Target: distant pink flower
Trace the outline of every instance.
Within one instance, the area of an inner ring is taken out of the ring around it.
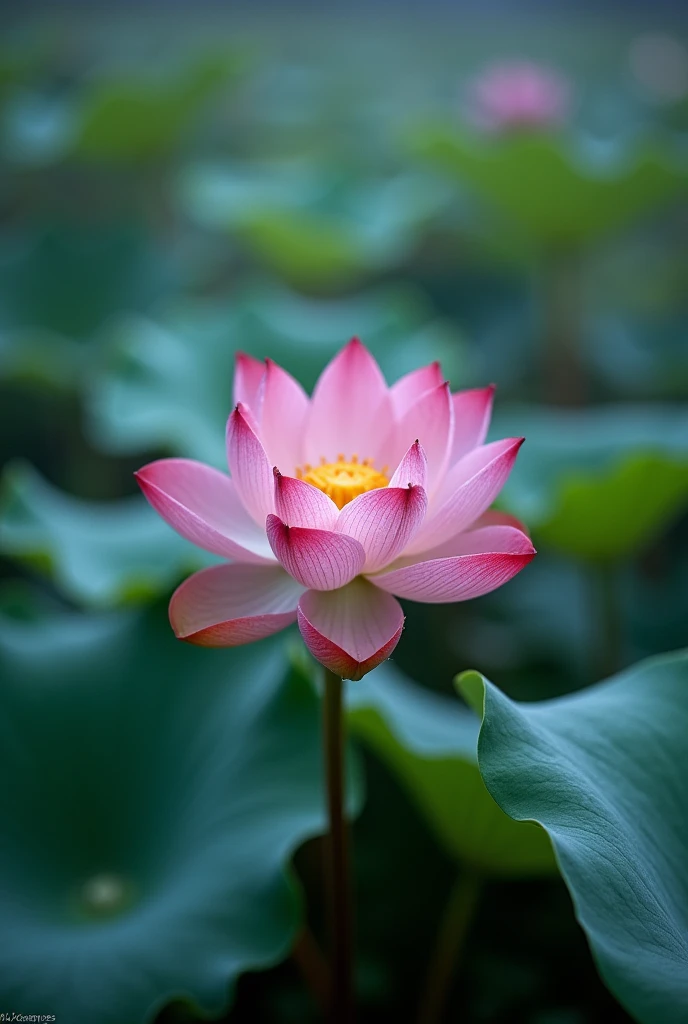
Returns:
[[[556,71],[529,62],[522,61],[495,64],[483,71],[472,83],[469,100],[469,117],[483,129],[499,131],[523,128],[529,129],[549,128],[563,121],[568,113],[571,100],[571,89],[568,81]]]
[[[512,578],[536,553],[520,524],[505,514],[487,511],[506,480],[523,438],[484,443],[491,411],[493,387],[452,394],[436,363],[407,374],[389,389],[373,356],[355,338],[325,368],[310,399],[295,379],[269,359],[263,363],[239,353],[234,386],[236,406],[227,423],[227,454],[231,476],[193,460],[170,458],[151,463],[135,474],[149,502],[184,538],[230,561],[196,573],[179,586],[170,603],[170,619],[177,637],[205,646],[234,646],[266,637],[297,620],[306,646],[321,663],[344,678],[359,679],[392,653],[400,637],[405,617],[395,596],[431,603],[458,602],[487,593]]]

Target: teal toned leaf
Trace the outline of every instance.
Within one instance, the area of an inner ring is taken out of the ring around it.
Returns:
[[[688,887],[685,868],[688,850],[686,737],[688,733],[688,655],[684,652],[651,659],[585,691],[551,701],[526,704],[513,702],[476,672],[459,677],[459,688],[483,718],[478,747],[480,769],[490,792],[504,810],[518,821],[538,821],[550,834],[562,873],[570,890],[579,921],[586,932],[602,976],[613,993],[642,1024],[682,1024],[688,1017]]]
[[[529,825],[516,825],[500,810],[487,791],[477,768],[476,750],[478,729],[474,717],[455,702],[412,684],[390,665],[382,665],[373,673],[348,688],[349,721],[353,734],[360,737],[382,759],[408,792],[448,853],[485,874],[503,877],[537,876],[553,871],[552,851],[544,831]]]
[[[134,497],[110,503],[89,502],[68,495],[51,486],[28,464],[16,464],[6,469],[0,503],[0,553],[25,561],[49,573],[62,592],[79,603],[107,606],[126,601],[141,601],[169,591],[187,573],[211,563],[214,559],[175,534],[148,505],[143,497]]]
[[[177,192],[181,204],[191,217],[206,227],[233,233],[283,279],[295,285],[320,287],[348,285],[365,273],[398,264],[413,246],[422,228],[447,203],[448,193],[436,182],[429,183],[422,175],[408,173],[385,180],[365,183],[344,180],[327,168],[319,170],[299,159],[268,164],[194,165],[180,177]]]
[[[108,450],[129,453],[162,446],[173,453],[201,459],[222,468],[226,466],[224,430],[232,405],[232,384],[235,352],[240,349],[262,359],[268,356],[285,367],[306,387],[310,389],[328,360],[352,335],[359,335],[376,355],[390,381],[433,357],[443,359],[445,372],[456,378],[461,354],[459,339],[443,324],[432,320],[425,303],[412,293],[383,292],[341,301],[305,299],[284,289],[256,287],[233,299],[231,306],[186,303],[169,309],[161,324],[139,319],[122,321],[112,329],[110,361],[94,383],[88,404],[95,441]]]
[[[527,437],[516,468],[505,487],[500,501],[530,526],[536,543],[550,544],[574,556],[599,561],[625,558],[645,548],[688,507],[688,417],[682,410],[668,406],[654,408],[628,405],[580,411],[518,409],[496,417],[493,436],[509,434],[512,429]]]
[[[292,852],[301,842],[324,829],[319,703],[307,679],[287,667],[281,642],[271,642],[230,651],[206,651],[176,642],[161,608],[143,618],[130,613],[92,619],[68,614],[26,624],[0,616],[0,769],[8,781],[0,796],[3,838],[0,847],[0,889],[4,927],[13,938],[0,948],[0,995],[3,1005],[48,1014],[71,1024],[133,1024],[151,1020],[165,1003],[178,998],[215,1017],[226,1008],[239,973],[271,966],[287,956],[302,919],[299,894],[287,867]]]
[[[412,141],[413,148],[439,168],[471,186],[488,200],[500,207],[535,240],[550,247],[579,245],[618,227],[685,192],[687,185],[685,170],[671,163],[668,155],[642,150],[628,154],[622,159],[600,161],[555,137],[533,134],[513,134],[495,139],[460,133],[456,128],[437,125],[418,130]]]
[[[97,226],[50,223],[4,243],[0,249],[0,325],[10,331],[25,329],[86,341],[98,332],[104,323],[123,309],[134,310],[146,307],[173,283],[175,276],[172,258],[162,249],[151,245],[140,225],[130,218],[124,220],[120,215],[117,221],[98,222]],[[86,363],[92,355],[84,346],[80,359]]]

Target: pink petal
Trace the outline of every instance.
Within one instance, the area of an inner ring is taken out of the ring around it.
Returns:
[[[452,465],[468,452],[484,443],[490,423],[495,386],[491,385],[485,388],[469,390],[456,393],[452,397],[454,412],[454,429],[453,448],[449,463]]]
[[[173,594],[169,608],[170,621],[177,637],[198,645],[213,647],[234,646],[252,642],[279,631],[295,621],[297,604],[303,589],[279,566],[250,566],[233,564],[214,566],[192,575]]]
[[[262,526],[267,515],[274,510],[274,486],[272,468],[257,434],[257,429],[249,410],[240,402],[228,419],[226,440],[229,469],[237,491],[245,507],[257,523]]]
[[[304,429],[309,409],[309,399],[302,387],[289,373],[268,359],[265,365],[264,389],[260,425],[260,437],[270,462],[287,475],[291,475],[304,460],[302,452]]]
[[[304,458],[305,462],[317,464],[323,456],[327,462],[335,462],[341,453],[349,460],[352,455],[377,460],[381,441],[392,418],[391,403],[386,383],[376,361],[358,339],[353,339],[327,366],[318,380],[312,397],[310,413],[306,427]]]
[[[235,358],[234,389],[233,387],[234,404],[242,403],[250,407],[257,416],[260,411],[259,395],[264,374],[266,370],[266,366],[264,362],[242,352],[237,352]]]
[[[512,468],[523,438],[511,438],[489,444],[473,450],[461,459],[449,472],[429,511],[422,528],[409,544],[407,553],[412,554],[429,550],[468,528],[493,502],[501,490]]]
[[[404,616],[398,602],[361,579],[357,579],[338,591],[321,592],[309,591],[302,596],[298,609],[298,623],[304,642],[315,658],[331,671],[343,678],[357,680],[389,657],[397,644],[403,628]]]
[[[394,464],[400,459],[404,451],[418,439],[424,448],[427,458],[427,490],[431,497],[445,473],[452,445],[453,429],[453,410],[449,385],[444,383],[425,393],[403,414],[394,431],[396,446],[387,449],[386,457],[392,459]]]
[[[424,450],[419,441],[415,441],[408,450],[400,462],[389,483],[389,487],[407,487],[411,485],[427,488],[427,458]]]
[[[436,388],[444,382],[439,361],[433,363],[410,372],[398,380],[390,389],[390,394],[395,418],[399,420],[409,407],[428,390]]]
[[[526,526],[514,516],[508,513],[494,509],[490,509],[482,514],[471,526],[471,531],[476,530],[484,526],[494,526],[498,525],[514,527],[529,537],[529,532]]]
[[[389,487],[370,491],[359,496],[343,507],[337,522],[337,531],[355,538],[362,546],[366,552],[365,571],[373,571],[391,563],[404,548],[423,522],[427,508],[427,495],[424,488],[412,484],[407,487]]]
[[[276,467],[274,471],[275,483],[275,512],[286,525],[333,531],[339,516],[339,509],[329,497],[317,488],[300,479],[283,476]]]
[[[512,526],[490,526],[460,535],[428,554],[434,557],[375,575],[372,579],[375,585],[400,597],[426,603],[447,603],[471,599],[490,592],[507,582],[532,560],[536,552],[526,535]]]
[[[361,544],[353,538],[329,531],[286,526],[276,515],[268,515],[266,523],[266,531],[270,545],[278,560],[291,575],[305,586],[315,590],[332,590],[342,587],[360,573],[365,561],[365,552]]]
[[[150,463],[134,474],[145,496],[154,509],[181,535],[198,546],[213,553],[242,562],[262,563],[274,560],[263,530],[251,519],[240,500],[233,482],[227,475],[202,463],[187,459],[171,458]]]
[[[493,553],[525,555],[535,555],[535,550],[529,537],[519,522],[512,517],[496,512],[487,512],[469,530],[458,534],[439,545],[419,555],[407,555],[400,557],[392,568],[396,568],[440,558],[467,555]]]

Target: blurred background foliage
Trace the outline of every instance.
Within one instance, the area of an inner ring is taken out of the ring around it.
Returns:
[[[233,1022],[317,1020],[295,965],[312,978],[318,962],[301,931],[305,906],[315,936],[323,932],[317,832],[321,831],[315,701],[297,639],[238,652],[192,652],[172,641],[164,607],[173,586],[207,557],[174,535],[137,494],[131,472],[154,457],[176,453],[222,466],[235,351],[271,356],[311,388],[325,361],[354,333],[371,348],[390,379],[437,358],[455,389],[493,382],[498,386],[492,437],[523,434],[528,439],[499,503],[528,523],[540,555],[506,588],[464,606],[407,606],[407,627],[391,666],[351,688],[350,723],[358,754],[353,779],[361,1021],[412,1020],[438,920],[459,871],[481,876],[480,904],[461,972],[447,994],[446,1020],[572,1024],[629,1020],[600,982],[544,832],[509,820],[487,793],[475,763],[478,724],[451,693],[455,672],[474,665],[516,700],[545,699],[580,689],[632,662],[688,643],[688,204],[688,43],[679,7],[586,5],[400,5],[235,5],[17,8],[9,19],[0,50],[0,642],[3,770],[10,782],[1,859],[14,943],[2,964],[2,994],[25,1012],[60,1012],[68,1022],[191,1022],[204,1010]],[[541,60],[569,79],[574,100],[566,121],[549,130],[480,134],[465,112],[472,77],[495,60]]]

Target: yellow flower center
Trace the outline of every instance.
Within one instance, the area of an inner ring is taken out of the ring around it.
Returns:
[[[324,458],[320,466],[314,467],[307,464],[302,468],[296,468],[296,476],[326,493],[340,509],[359,495],[371,490],[386,487],[390,481],[384,473],[388,467],[383,467],[383,471],[376,470],[372,465],[372,460],[368,459],[359,462],[357,455],[353,455],[350,461],[346,461],[342,453],[334,463],[325,463]]]

